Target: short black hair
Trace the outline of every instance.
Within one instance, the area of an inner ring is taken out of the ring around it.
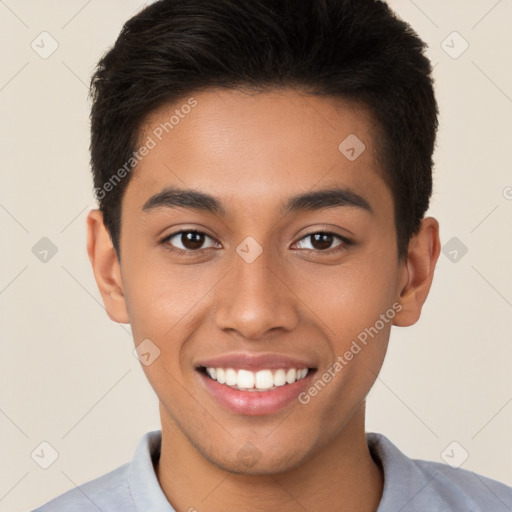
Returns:
[[[432,158],[438,124],[438,110],[433,88],[432,67],[425,53],[426,45],[408,24],[397,17],[384,1],[367,0],[159,0],[146,7],[126,22],[115,44],[100,60],[91,79],[91,162],[96,196],[117,255],[120,259],[121,204],[124,192],[137,161],[134,156],[144,122],[157,108],[210,88],[219,88],[258,91],[283,88],[292,88],[308,94],[324,95],[356,102],[366,107],[375,121],[376,143],[383,174],[394,198],[398,258],[406,257],[410,238],[418,231],[428,206],[432,190]]]

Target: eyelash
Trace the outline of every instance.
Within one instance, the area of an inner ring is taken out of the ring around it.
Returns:
[[[183,250],[174,247],[168,243],[171,239],[181,234],[192,233],[203,235],[213,240],[213,237],[202,231],[198,230],[180,230],[165,237],[161,242],[168,251],[179,255],[192,256],[206,249],[188,250]],[[300,241],[317,234],[324,234],[331,235],[343,242],[336,247],[324,250],[306,249],[321,253],[326,253],[330,254],[344,251],[354,244],[350,239],[333,232],[326,230],[318,230],[302,237],[299,241]]]

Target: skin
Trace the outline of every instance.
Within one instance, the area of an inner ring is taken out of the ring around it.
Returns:
[[[164,493],[176,511],[198,510],[219,511],[301,510],[376,511],[382,494],[383,474],[368,452],[364,430],[365,399],[384,361],[391,325],[406,326],[416,323],[428,294],[440,249],[438,221],[427,216],[418,234],[411,239],[407,259],[398,260],[393,210],[393,198],[381,175],[371,132],[372,120],[364,108],[333,98],[310,96],[288,89],[249,95],[235,90],[207,90],[193,96],[199,104],[138,164],[123,196],[120,264],[98,209],[88,215],[88,253],[107,312],[114,321],[131,324],[135,345],[148,338],[160,349],[160,356],[143,369],[159,399],[162,428],[162,450],[156,473]],[[321,376],[366,328],[374,326],[380,315],[399,302],[401,310],[306,406],[296,401],[277,413],[258,416],[236,414],[223,408],[204,390],[194,366],[197,360],[236,351],[251,353],[273,352],[314,361]],[[351,205],[283,214],[280,206],[294,195],[335,186],[349,188],[367,200],[374,213]],[[183,208],[141,209],[149,198],[170,185],[210,193],[222,203],[226,216]],[[206,231],[202,249],[189,256],[168,251],[171,242],[177,249],[187,247],[181,236],[162,242],[165,237],[184,229]],[[367,148],[355,161],[349,161],[337,147],[350,134],[356,134]],[[264,251],[253,263],[247,263],[235,250],[248,235],[254,238]],[[154,112],[141,131],[142,142],[160,122],[165,122],[179,105],[173,103]],[[334,236],[324,248],[308,237],[323,229],[354,241],[348,246]],[[244,446],[253,456],[249,465],[236,456]]]

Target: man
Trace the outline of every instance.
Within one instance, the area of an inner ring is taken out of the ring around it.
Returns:
[[[406,23],[395,17],[385,3],[368,0],[162,0],[148,6],[125,25],[113,48],[101,59],[92,81],[92,117],[91,159],[99,208],[88,215],[88,252],[109,318],[130,325],[145,374],[159,398],[162,429],[143,436],[132,462],[60,496],[37,511],[269,511],[375,511],[512,510],[512,489],[484,477],[436,463],[408,459],[385,436],[365,433],[365,399],[383,363],[392,326],[410,326],[417,321],[429,291],[440,249],[438,221],[426,216],[432,185],[432,156],[437,126],[437,108],[424,44]]]

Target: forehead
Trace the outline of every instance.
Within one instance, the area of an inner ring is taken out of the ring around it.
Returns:
[[[366,109],[359,105],[331,97],[306,95],[294,90],[277,90],[261,93],[252,93],[223,89],[203,91],[158,109],[147,118],[140,133],[139,146],[151,141],[152,148],[137,164],[126,192],[141,205],[167,185],[201,190],[222,198],[228,203],[235,200],[267,202],[295,195],[306,190],[322,189],[342,186],[369,196],[381,196],[387,189],[382,178],[374,142],[372,118]]]

